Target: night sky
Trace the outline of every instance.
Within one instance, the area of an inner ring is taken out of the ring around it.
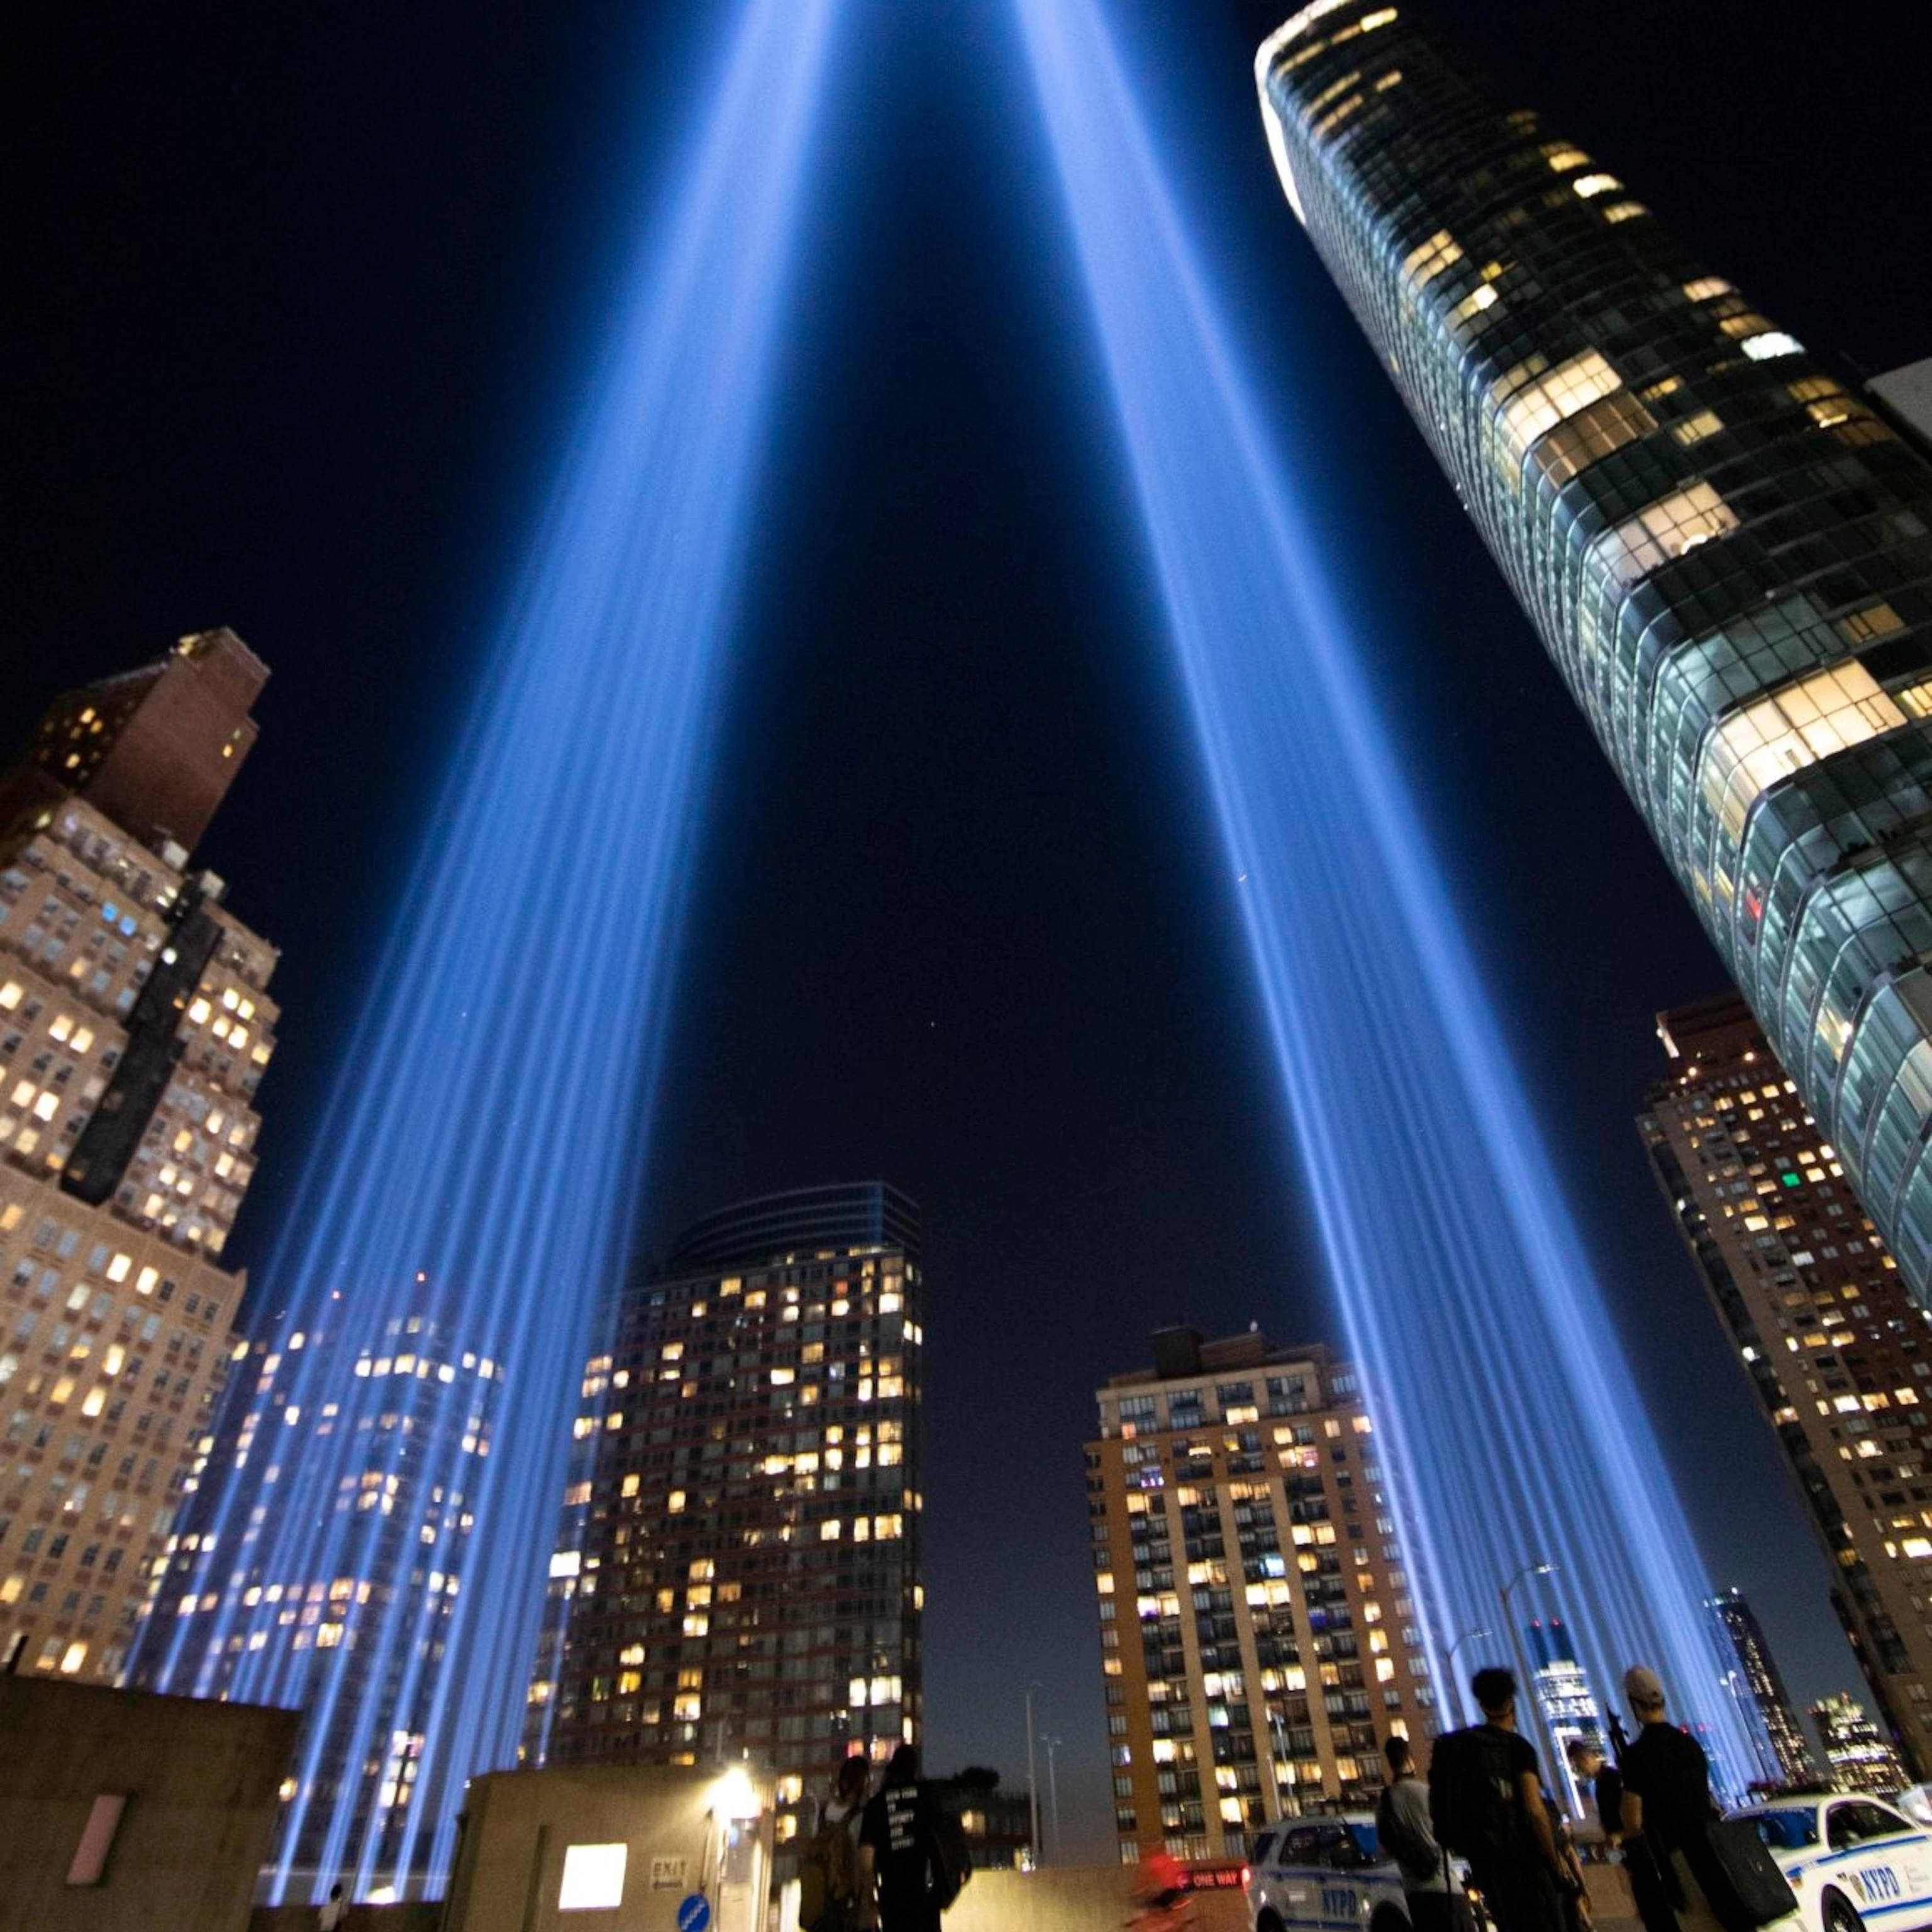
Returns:
[[[927,1214],[928,1761],[1024,1772],[1022,1697],[1040,1679],[1042,1720],[1064,1740],[1061,1796],[1068,1851],[1112,1856],[1080,1446],[1107,1376],[1144,1360],[1153,1328],[1188,1320],[1211,1333],[1258,1322],[1282,1342],[1333,1331],[1301,1221],[1269,1055],[1113,454],[1070,256],[1000,0],[857,0],[771,458],[664,1084],[644,1250],[659,1250],[686,1220],[770,1189],[880,1174],[912,1192]],[[44,10],[30,45],[16,43],[1,126],[12,338],[8,355],[6,736],[22,735],[53,691],[154,656],[181,632],[226,622],[268,660],[260,745],[202,859],[230,881],[230,904],[282,946],[283,1045],[264,1091],[263,1165],[230,1258],[266,1254],[568,418],[575,385],[696,63],[723,8],[411,4]],[[1296,444],[1327,453],[1306,479],[1353,619],[1718,1581],[1741,1583],[1767,1624],[1795,1693],[1805,1700],[1851,1681],[1826,1571],[1641,1159],[1631,1116],[1659,1064],[1657,1008],[1718,990],[1720,968],[1551,669],[1280,200],[1250,76],[1275,4],[1114,0],[1158,77],[1154,110],[1214,226],[1203,236]],[[1742,0],[1625,0],[1592,14],[1529,0],[1441,0],[1522,98],[1580,140],[1809,346],[1874,373],[1932,352],[1924,242],[1922,13],[1906,0],[1861,10],[1855,41]]]

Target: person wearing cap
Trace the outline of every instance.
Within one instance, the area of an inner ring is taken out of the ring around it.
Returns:
[[[1748,1921],[1740,1926],[1731,1892],[1709,1848],[1707,1827],[1720,1814],[1710,1795],[1708,1759],[1694,1737],[1667,1721],[1664,1689],[1654,1671],[1634,1664],[1624,1673],[1624,1693],[1641,1729],[1622,1756],[1621,1821],[1634,1898],[1648,1932],[1749,1932]]]

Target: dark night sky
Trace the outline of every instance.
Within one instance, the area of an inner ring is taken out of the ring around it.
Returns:
[[[928,1520],[929,1753],[937,1766],[971,1758],[1023,1771],[1022,1694],[1064,1739],[1068,1846],[1109,1855],[1079,1446],[1108,1372],[1138,1364],[1146,1332],[1187,1321],[1320,1337],[1328,1328],[1302,1238],[1280,1109],[1094,396],[1071,268],[997,0],[859,0],[832,156],[836,216],[812,237],[656,1142],[646,1243],[743,1194],[822,1178],[882,1173],[924,1203],[930,1271]],[[274,670],[261,712],[264,737],[205,853],[237,910],[284,946],[284,1043],[266,1093],[265,1166],[231,1256],[265,1252],[566,416],[572,384],[710,10],[562,0],[542,8],[176,7],[44,10],[16,47],[0,138],[14,296],[4,464],[14,541],[4,643],[14,736],[61,686],[152,656],[179,631],[226,622]],[[1353,612],[1718,1580],[1756,1600],[1799,1696],[1849,1678],[1792,1494],[1641,1162],[1630,1116],[1657,1061],[1658,1006],[1714,990],[1718,967],[1498,579],[1282,204],[1268,166],[1248,71],[1278,8],[1243,0],[1120,0],[1141,46],[1160,50],[1161,118],[1193,181],[1214,184],[1210,248],[1298,442],[1333,453],[1311,484]],[[1876,371],[1929,352],[1921,16],[1909,0],[1860,11],[1855,41],[1743,0],[1629,0],[1589,14],[1529,0],[1439,0],[1517,83],[1786,327]]]

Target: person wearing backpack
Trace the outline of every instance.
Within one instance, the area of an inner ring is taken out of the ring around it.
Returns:
[[[1516,1730],[1516,1684],[1510,1671],[1492,1666],[1477,1672],[1471,1688],[1484,1721],[1438,1738],[1432,1750],[1429,1786],[1431,1826],[1436,1840],[1468,1862],[1473,1884],[1498,1932],[1564,1932],[1564,1898],[1577,1888],[1574,1872],[1562,1856],[1544,1796],[1536,1750]]]
[[[920,1775],[918,1754],[911,1744],[902,1744],[892,1754],[881,1787],[865,1808],[859,1832],[860,1925],[886,1932],[938,1932],[941,1914],[958,1894],[968,1875],[963,1834],[956,1820],[944,1813]]]
[[[802,1932],[855,1932],[860,1923],[858,1832],[868,1776],[867,1760],[856,1752],[844,1760],[815,1832],[806,1845],[801,1859],[799,1922]]]
[[[1399,1869],[1411,1927],[1417,1932],[1454,1932],[1455,1888],[1448,1856],[1431,1830],[1428,1788],[1415,1771],[1409,1740],[1400,1734],[1388,1737],[1383,1748],[1389,1777],[1378,1799],[1376,1820],[1379,1849],[1394,1859]]]

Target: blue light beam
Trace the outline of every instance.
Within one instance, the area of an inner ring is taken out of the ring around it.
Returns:
[[[624,1264],[662,1051],[672,969],[761,466],[838,0],[747,0],[721,38],[724,55],[599,336],[604,347],[521,583],[508,611],[266,1275],[269,1290],[230,1413],[244,1447],[204,1483],[146,1630],[140,1676],[164,1688],[304,1706],[309,1712],[272,1876],[276,1901],[288,1891],[298,1840],[320,1844],[312,1892],[342,1876],[356,1894],[446,1873],[464,1778],[514,1755],[574,1394],[595,1304]],[[417,1318],[443,1335],[437,1356],[500,1363],[488,1456],[461,1414],[446,1430],[394,1376],[352,1375],[357,1352],[402,1358],[388,1328]],[[357,1510],[350,1493],[370,1474],[422,1498],[460,1495],[471,1531],[424,1508],[423,1547],[376,1561],[383,1509]],[[318,1648],[307,1606],[338,1579],[350,1586],[334,1641]],[[412,1768],[373,1799],[362,1768],[392,1758]]]
[[[1724,1783],[1741,1790],[1752,1760],[1734,1706],[1722,1693],[1701,1606],[1708,1585],[1592,1272],[1477,975],[1436,862],[1258,402],[1190,237],[1196,226],[1158,158],[1123,60],[1094,0],[1014,0],[1111,397],[1294,1128],[1301,1169],[1349,1350],[1366,1372],[1389,1477],[1435,1634],[1488,1624],[1506,1661],[1497,1589],[1531,1561],[1559,1566],[1544,1588],[1574,1630],[1600,1694],[1640,1659],[1661,1670],[1679,1714],[1704,1726]],[[1434,1673],[1445,1723],[1457,1720],[1437,1643]]]

